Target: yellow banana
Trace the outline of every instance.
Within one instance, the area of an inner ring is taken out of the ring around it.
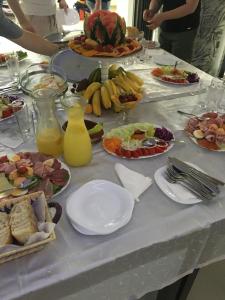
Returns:
[[[99,89],[95,91],[92,99],[92,103],[93,113],[97,116],[101,116],[101,106],[100,102],[101,94]]]
[[[124,81],[122,76],[120,75],[122,74],[119,75],[115,78],[113,80],[115,84],[123,89],[126,93],[130,93],[133,92],[133,91],[125,81]]]
[[[95,92],[96,90],[100,89],[101,85],[99,82],[94,82],[90,84],[87,88],[84,93],[84,98],[87,100],[89,100]]]
[[[132,81],[136,82],[140,85],[142,86],[144,83],[144,82],[140,77],[133,73],[129,71],[126,72],[127,77],[131,79]]]
[[[113,96],[113,90],[110,84],[110,81],[112,80],[106,80],[104,83],[104,87],[106,88],[109,95],[111,97],[112,94]]]
[[[111,95],[111,100],[113,103],[115,105],[119,107],[121,106],[121,103],[118,96],[113,95],[112,97]]]
[[[103,105],[105,109],[107,109],[111,108],[111,103],[110,96],[106,87],[103,85],[101,88],[101,100]]]
[[[109,80],[109,85],[110,85],[113,92],[113,95],[118,96],[119,96],[120,93],[119,92],[117,87],[113,81],[111,80]]]
[[[141,91],[141,87],[137,82],[133,81],[128,77],[125,75],[123,75],[123,77],[126,83],[132,88],[133,88],[134,91],[139,93]]]

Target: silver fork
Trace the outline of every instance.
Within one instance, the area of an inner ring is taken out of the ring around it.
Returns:
[[[184,178],[180,176],[175,175],[170,169],[167,169],[165,173],[166,179],[168,182],[173,183],[178,183],[178,182],[183,185],[183,186],[189,190],[198,197],[203,200],[212,200],[212,195],[211,195],[208,193],[203,192],[195,183],[192,183]]]
[[[186,182],[191,184],[191,185],[195,187],[203,193],[207,195],[215,196],[216,194],[211,190],[206,187],[203,183],[199,181],[194,178],[193,178],[187,174],[186,173],[177,171],[175,167],[171,165],[168,167],[168,169],[171,174],[175,178],[186,181]]]
[[[175,167],[173,165],[169,165],[169,167],[168,167],[176,176],[180,176],[187,179],[188,180],[192,183],[195,184],[197,183],[199,186],[204,192],[212,194],[212,196],[215,196],[220,192],[217,186],[213,185],[209,183],[206,184],[205,181],[201,180],[202,179],[190,173],[186,173],[179,170]]]

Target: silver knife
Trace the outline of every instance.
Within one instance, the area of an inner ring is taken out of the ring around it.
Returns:
[[[182,161],[176,158],[172,157],[168,157],[169,161],[176,167],[182,171],[190,174],[190,173],[194,174],[199,177],[214,184],[215,185],[225,185],[225,183],[213,177],[209,176],[209,175],[198,170]]]

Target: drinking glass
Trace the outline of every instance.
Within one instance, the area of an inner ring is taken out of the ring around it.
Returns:
[[[34,121],[33,112],[28,108],[27,104],[23,104],[25,105],[19,110],[14,110],[14,114],[16,118],[17,124],[22,138],[24,142],[28,141],[30,138],[34,137]]]
[[[129,102],[121,103],[120,107],[122,114],[122,116],[120,120],[119,119],[119,124],[121,125],[125,125],[131,122],[129,114],[130,110],[131,110],[135,109],[137,105],[137,101],[131,101],[133,102]]]
[[[16,52],[14,52],[9,54],[8,53],[6,63],[9,75],[11,80],[16,83],[19,83],[20,76],[19,63],[18,56]]]
[[[224,95],[224,90],[225,86],[223,81],[218,78],[212,78],[210,86],[209,86],[206,98],[206,106],[208,111],[216,111],[218,110],[219,102],[220,104],[222,100]]]

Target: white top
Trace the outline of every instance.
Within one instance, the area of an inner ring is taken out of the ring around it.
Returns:
[[[21,5],[23,12],[27,15],[43,16],[47,16],[54,15],[56,12],[56,1],[54,0],[20,0]]]

